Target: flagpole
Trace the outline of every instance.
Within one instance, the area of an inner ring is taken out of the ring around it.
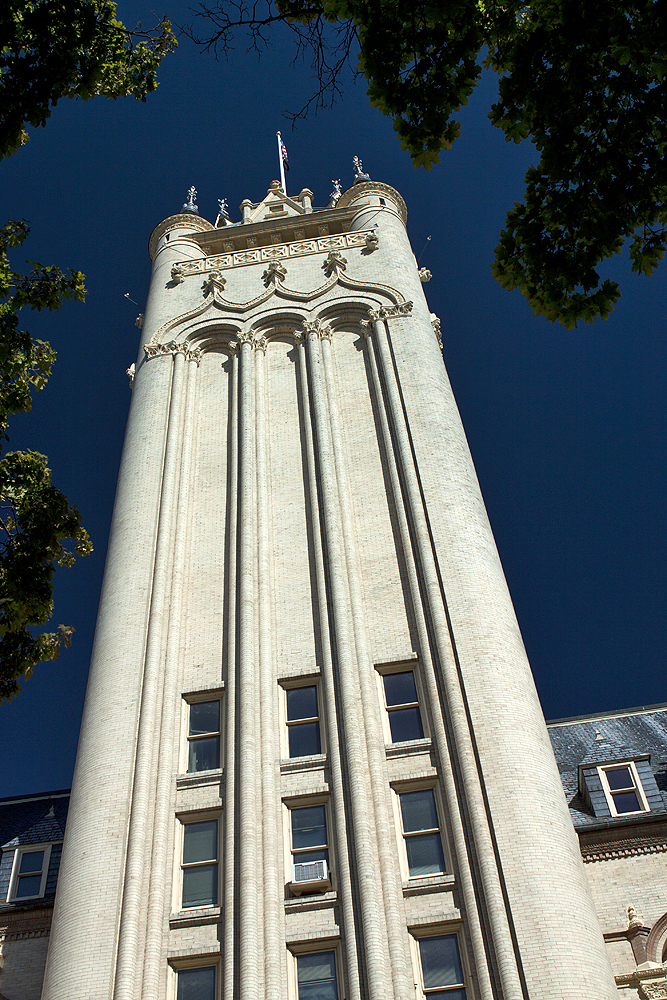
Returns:
[[[281,131],[276,132],[277,138],[278,153],[280,170],[281,185],[284,193],[286,196],[286,186],[285,175],[282,151],[282,146]]]

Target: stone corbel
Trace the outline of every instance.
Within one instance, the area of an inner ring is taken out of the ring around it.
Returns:
[[[425,267],[421,267],[418,271],[419,278],[422,283],[426,283],[430,281],[432,277],[432,273]]]
[[[262,277],[266,286],[275,285],[279,282],[284,281],[287,272],[279,260],[272,260],[269,263],[265,271],[263,272]]]
[[[327,276],[327,277],[345,270],[347,265],[347,259],[343,257],[339,251],[330,251],[325,262],[324,261],[323,268]]]
[[[378,249],[379,247],[379,238],[375,232],[366,234],[365,249],[370,253]]]
[[[179,264],[174,264],[171,269],[171,278],[172,282],[176,285],[182,283],[185,278],[185,273],[183,267]]]

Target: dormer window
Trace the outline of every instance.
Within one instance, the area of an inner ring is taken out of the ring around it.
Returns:
[[[609,807],[612,816],[617,816],[650,811],[634,761],[626,762],[598,767],[598,771]]]

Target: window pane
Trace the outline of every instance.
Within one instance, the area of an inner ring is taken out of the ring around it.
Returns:
[[[407,837],[405,841],[407,853],[410,877],[418,877],[441,873],[445,871],[443,851],[439,834],[427,834],[429,835]]]
[[[418,791],[400,794],[400,798],[404,831],[408,832],[439,828],[433,789],[424,789]]]
[[[16,898],[21,898],[39,895],[41,884],[41,874],[37,875],[33,875],[23,876],[18,879],[15,894]]]
[[[185,970],[178,972],[178,985],[177,1000],[214,1000],[215,994],[215,967],[210,967],[195,969]]]
[[[464,989],[453,989],[453,990],[429,992],[427,995],[428,1000],[466,1000],[466,993]]]
[[[217,905],[217,865],[204,865],[191,868],[183,869],[183,895],[182,904],[183,908],[199,906]]]
[[[327,845],[325,809],[324,805],[303,808],[296,808],[291,810],[292,830],[292,845],[295,849]]]
[[[294,725],[289,727],[288,731],[289,737],[289,754],[290,758],[321,754],[321,748],[319,726],[319,722],[313,722]]]
[[[188,772],[194,772],[218,769],[220,764],[219,751],[219,736],[193,740],[189,741],[189,751]]]
[[[19,870],[21,874],[36,872],[41,872],[43,867],[44,851],[36,851],[22,854]]]
[[[618,789],[625,789],[634,788],[635,784],[629,768],[625,767],[606,770],[605,773],[609,786],[612,791]]]
[[[189,732],[191,736],[220,731],[220,702],[217,700],[211,702],[195,703],[190,706],[190,728]]]
[[[207,822],[186,824],[184,830],[183,862],[187,864],[197,862],[217,859],[217,820]]]
[[[422,938],[419,942],[424,982],[426,988],[440,988],[451,985],[463,984],[463,973],[455,934],[444,936]],[[448,992],[445,996],[449,997],[453,995]]]
[[[640,811],[641,807],[636,791],[617,793],[612,796],[617,813],[626,813]]]
[[[286,693],[287,697],[287,719],[290,721],[308,718],[314,718],[318,717],[317,697],[317,689],[315,685],[310,687],[296,688],[289,688]]]
[[[386,701],[388,706],[410,703],[418,701],[413,672],[409,671],[400,673],[383,675]]]
[[[337,1000],[337,993],[335,963],[335,952],[323,952],[319,953],[301,955],[297,957],[298,992],[300,1000]]]
[[[400,709],[388,712],[392,741],[395,743],[399,742],[419,739],[423,738],[423,731],[419,709],[416,708]]]

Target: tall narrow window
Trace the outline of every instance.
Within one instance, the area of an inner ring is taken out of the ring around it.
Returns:
[[[286,693],[286,706],[288,749],[289,757],[293,758],[321,754],[320,719],[318,701],[318,688],[316,684],[304,687],[287,688]]]
[[[181,970],[178,973],[178,979],[177,1000],[215,1000],[216,967],[205,967]]]
[[[185,908],[217,905],[218,895],[218,820],[188,823],[184,825],[182,876],[182,907]]]
[[[414,674],[412,670],[383,674],[382,678],[392,743],[415,740],[423,738],[424,734]]]
[[[406,853],[410,878],[423,877],[446,872],[434,791],[431,787],[400,794],[401,814]]]
[[[49,844],[38,848],[19,848],[16,853],[10,899],[15,900],[37,898],[43,896],[45,891],[51,847]]]
[[[456,934],[420,938],[419,943],[423,988],[423,993],[427,1000],[466,1000],[463,971]]]
[[[307,953],[296,956],[297,966],[298,1000],[338,1000],[335,953],[333,950],[313,953]]]
[[[323,803],[300,807],[291,807],[290,813],[292,868],[292,892],[320,892],[330,888],[329,849],[326,807]]]
[[[188,755],[188,772],[195,772],[218,769],[220,765],[220,700],[206,702],[196,702],[189,704]]]
[[[612,815],[620,815],[638,812],[649,811],[633,761],[619,765],[600,767],[599,769]]]

